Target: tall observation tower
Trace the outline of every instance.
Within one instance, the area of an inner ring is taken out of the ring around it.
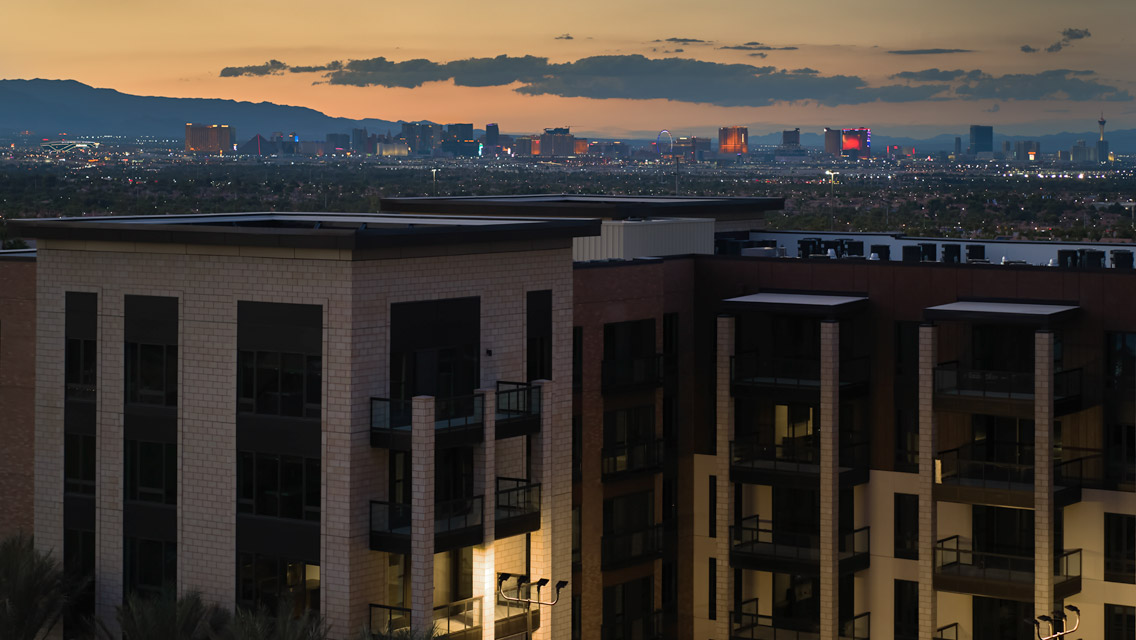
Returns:
[[[1099,126],[1100,136],[1099,140],[1104,142],[1104,130],[1106,122],[1103,116],[1103,111],[1098,122]]]

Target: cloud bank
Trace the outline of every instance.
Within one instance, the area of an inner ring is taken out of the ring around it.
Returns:
[[[877,101],[895,103],[929,100],[1023,100],[1126,101],[1134,99],[1127,91],[1097,79],[1093,71],[1060,69],[1028,74],[993,76],[980,70],[934,68],[896,73],[890,78],[904,83],[874,87],[861,77],[849,75],[826,75],[807,67],[792,70],[746,64],[730,64],[675,57],[651,58],[640,55],[612,55],[585,57],[573,62],[552,63],[545,57],[503,55],[492,58],[472,58],[441,63],[421,58],[397,62],[381,57],[343,62],[335,61],[319,66],[291,67],[277,60],[243,67],[224,67],[221,77],[278,75],[282,73],[320,73],[319,83],[360,87],[416,88],[430,82],[451,81],[459,87],[513,86],[519,94],[602,99],[659,99],[733,107],[760,107],[780,103],[809,102],[829,106],[863,104]]]

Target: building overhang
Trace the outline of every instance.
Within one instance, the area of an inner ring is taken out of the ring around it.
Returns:
[[[849,294],[798,293],[769,291],[723,300],[722,305],[724,312],[756,312],[781,313],[795,315],[830,318],[844,317],[861,311],[867,307],[869,299],[865,296]]]
[[[924,309],[924,318],[928,321],[958,321],[1015,324],[1022,324],[1046,328],[1067,320],[1080,309],[1077,305],[1066,303],[1053,303],[998,301],[958,301]]]

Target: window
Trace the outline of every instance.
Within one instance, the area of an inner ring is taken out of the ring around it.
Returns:
[[[1104,634],[1104,640],[1133,640],[1136,636],[1136,607],[1110,604],[1104,604],[1105,627]]]
[[[899,640],[912,640],[918,637],[919,631],[918,617],[919,605],[919,585],[917,581],[895,580],[894,585],[894,639]]]
[[[894,558],[918,559],[918,522],[919,502],[917,494],[910,494],[896,493],[894,497]]]
[[[126,500],[148,502],[171,505],[176,504],[177,459],[176,444],[126,440],[124,453],[125,463],[125,478]]]
[[[238,496],[238,513],[314,521],[318,521],[320,516],[320,460],[247,452],[238,452],[237,468]]]
[[[270,351],[243,351],[238,352],[238,412],[312,418],[320,418],[322,368],[320,356]]]
[[[65,433],[64,465],[65,469],[65,493],[71,494],[90,495],[95,495],[95,436],[72,433]]]
[[[253,608],[262,607],[274,613],[282,600],[288,603],[294,616],[308,611],[319,612],[320,566],[296,560],[289,560],[273,556],[249,553],[239,553],[237,570],[238,576],[238,604]]]
[[[97,371],[96,340],[90,339],[67,338],[66,342],[65,361],[65,396],[66,400],[95,401],[95,396]]]
[[[709,558],[708,571],[708,616],[709,620],[717,620],[717,569],[716,558]]]
[[[1136,583],[1136,516],[1122,514],[1104,513],[1104,544],[1105,580],[1113,582]]]
[[[128,537],[124,539],[124,579],[127,594],[134,593],[150,596],[160,596],[162,591],[176,584],[176,544],[171,541],[148,540]]]
[[[177,406],[177,345],[167,345],[144,344],[129,342],[125,344],[125,367],[126,403],[167,406]]]

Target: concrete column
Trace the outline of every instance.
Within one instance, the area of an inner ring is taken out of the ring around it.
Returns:
[[[732,573],[729,562],[730,537],[729,528],[735,515],[731,513],[733,503],[733,484],[729,482],[730,444],[735,432],[734,401],[731,391],[731,359],[735,353],[736,318],[730,316],[718,316],[717,322],[716,401],[716,463],[717,489],[715,554],[717,578],[716,593],[717,605],[713,624],[714,638],[729,638],[729,614],[734,602]],[[695,575],[705,575],[708,571],[708,558],[696,558]]]
[[[482,597],[482,640],[495,640],[496,573],[494,547],[496,511],[496,473],[495,456],[496,448],[495,423],[496,391],[492,389],[483,389],[476,392],[484,395],[484,441],[476,450],[477,459],[475,466],[474,493],[484,495],[483,528],[483,543],[473,548],[473,597]]]
[[[98,374],[96,426],[96,459],[95,570],[96,614],[108,624],[115,624],[115,608],[123,602],[123,512],[124,446],[123,419],[124,351],[123,298],[120,292],[109,293],[105,291],[98,297]]]
[[[433,627],[434,577],[435,493],[435,399],[430,396],[415,396],[412,401],[411,505],[412,515],[410,561],[411,599],[411,625],[416,632],[421,633]]]
[[[1051,331],[1043,330],[1035,332],[1034,399],[1034,500],[1035,592],[1034,596],[1035,616],[1050,615],[1054,609],[1053,577],[1054,545],[1053,429],[1054,405],[1053,385],[1054,377],[1053,357],[1054,336]]]
[[[820,531],[820,637],[825,638],[836,638],[839,633],[839,394],[840,359],[839,352],[840,325],[838,321],[823,321],[820,326],[820,404],[819,427],[820,465],[819,517]]]
[[[937,348],[938,328],[932,325],[924,325],[919,328],[918,347],[918,438],[919,474],[917,488],[919,507],[918,523],[919,629],[919,640],[932,640],[937,627],[936,595],[933,584],[934,566],[934,551],[937,535],[936,506],[932,495],[936,477],[937,421],[934,411],[934,371],[937,361]]]

